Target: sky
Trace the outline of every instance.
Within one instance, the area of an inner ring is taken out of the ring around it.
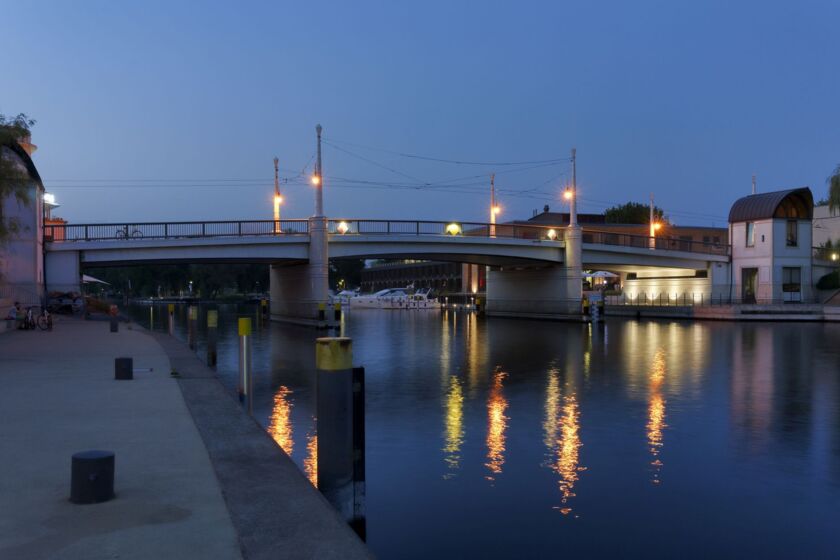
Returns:
[[[753,172],[760,192],[809,185],[818,199],[826,195],[826,179],[840,162],[840,1],[761,1],[479,1],[221,2],[2,1],[0,114],[25,113],[38,121],[33,130],[34,160],[47,187],[63,206],[56,212],[72,223],[258,219],[271,219],[274,156],[280,159],[285,218],[306,218],[314,213],[314,193],[305,180],[312,171],[316,123],[323,126],[324,201],[328,217],[489,221],[489,174],[495,172],[502,220],[526,219],[547,203],[556,212],[567,208],[560,194],[571,178],[570,149],[576,148],[580,212],[597,212],[629,200],[647,203],[651,192],[674,224],[724,225],[732,201],[750,193]]]

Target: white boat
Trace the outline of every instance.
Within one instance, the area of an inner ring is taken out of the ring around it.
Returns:
[[[342,305],[349,305],[351,299],[359,294],[358,290],[343,290],[336,294],[330,293],[329,298],[329,303],[333,304],[335,303],[339,303]]]
[[[381,290],[373,294],[363,295],[357,295],[349,299],[351,308],[401,309],[438,309],[441,307],[439,302],[434,298],[429,297],[431,290],[419,290],[412,293],[409,292],[410,288],[393,288]]]

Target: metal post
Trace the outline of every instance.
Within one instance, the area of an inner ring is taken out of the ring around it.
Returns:
[[[315,186],[316,195],[315,216],[320,217],[324,216],[323,203],[323,189],[324,181],[322,169],[321,146],[321,138],[322,128],[319,123],[316,127],[317,142],[316,151],[316,171],[317,183]]]
[[[171,303],[168,306],[168,333],[171,337],[174,335],[174,313],[175,305]]]
[[[365,369],[362,367],[352,368],[353,398],[353,488],[354,499],[351,526],[362,540],[366,540],[366,521],[365,504],[366,488],[365,465]]]
[[[316,408],[318,443],[317,469],[318,477],[318,488],[329,502],[337,509],[342,518],[349,522],[353,520],[354,506],[354,452],[352,342],[351,338],[335,337],[325,337],[316,339],[316,355],[317,385]]]
[[[189,306],[188,311],[188,345],[191,350],[195,350],[197,345],[196,339],[198,337],[196,332],[197,328],[198,310],[197,306]]]
[[[239,382],[238,393],[240,401],[245,407],[250,416],[253,412],[253,383],[251,343],[252,327],[250,317],[241,317],[238,321],[239,345]]]
[[[217,364],[217,338],[218,316],[218,310],[208,310],[207,315],[207,362],[208,366],[215,367]]]
[[[320,302],[318,305],[318,321],[317,328],[322,329],[326,328],[326,303]]]

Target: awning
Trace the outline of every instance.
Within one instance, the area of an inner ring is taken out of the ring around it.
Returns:
[[[89,275],[83,275],[82,278],[82,282],[85,283],[99,283],[103,284],[110,285],[109,283]]]

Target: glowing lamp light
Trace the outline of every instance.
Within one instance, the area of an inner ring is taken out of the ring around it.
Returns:
[[[494,215],[497,214],[501,213],[501,207],[497,205],[497,206],[492,207],[492,211]]]
[[[831,260],[833,261],[837,261],[840,257],[840,255],[837,254],[839,253],[832,253],[831,256]]]
[[[448,224],[446,227],[446,232],[450,235],[454,235],[452,236],[459,235],[461,232],[461,228],[459,224],[453,222],[453,223]]]
[[[566,191],[565,189],[563,196],[565,200],[571,200],[573,197],[573,193],[571,189],[567,189]]]
[[[657,222],[658,223],[655,223],[653,227],[655,231],[657,231],[662,228],[662,224]]]
[[[44,193],[43,198],[44,202],[48,204],[53,205],[55,204],[55,195],[51,193]]]
[[[316,174],[311,177],[311,183],[316,186],[320,185],[321,181],[321,180],[320,176]]]
[[[549,229],[547,233],[547,238],[552,241],[556,239],[558,235],[557,231],[554,229]]]
[[[275,195],[274,197],[274,201],[275,205],[279,205],[282,204],[283,200],[282,196],[280,195]]]
[[[339,233],[343,235],[347,233],[349,231],[350,227],[347,222],[343,221],[342,221],[337,224],[336,228]]]

